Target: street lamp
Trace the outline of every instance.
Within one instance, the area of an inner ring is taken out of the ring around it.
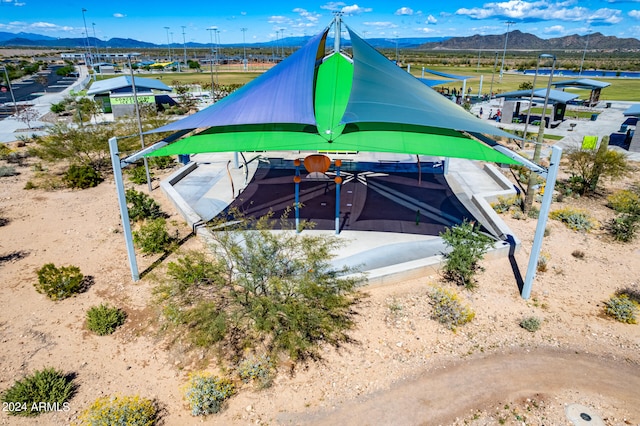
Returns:
[[[579,76],[582,76],[583,66],[589,41],[589,36],[591,31],[587,31],[587,36],[582,58],[579,72]]]
[[[88,56],[90,64],[93,65],[92,56],[88,35],[87,25],[86,22],[85,13],[88,9],[82,8],[82,12],[84,25],[85,31],[85,39],[87,46]]]
[[[216,28],[207,28],[208,33],[209,31],[210,37],[210,65],[211,87],[211,98],[213,102],[214,96],[214,88],[213,67],[213,62],[214,58],[213,51],[213,31],[216,31]]]
[[[181,26],[182,30],[183,40],[184,58],[184,63],[186,67],[187,65],[187,60],[186,47],[185,30],[186,26]]]
[[[169,31],[170,27],[166,26],[168,27],[164,27],[166,31],[167,39],[167,45],[168,49],[169,61],[172,62],[171,50],[169,36]]]
[[[241,30],[243,34],[243,67],[244,71],[247,71],[246,49],[246,45],[245,36],[247,29],[248,28],[241,28]]]
[[[492,96],[493,96],[493,92],[492,90],[494,81],[496,66],[497,68],[498,52],[495,52],[495,57],[494,66],[492,72],[492,76],[490,88],[489,102],[491,102]]]
[[[526,141],[527,135],[527,131],[530,118],[530,115],[532,107],[534,94],[536,86],[536,82],[539,70],[540,58],[552,58],[554,55],[546,54],[540,54],[537,60],[536,69],[532,85],[532,89],[529,101],[529,107],[528,107],[524,130],[523,137]],[[524,148],[524,140],[522,144],[521,148]]]
[[[546,54],[539,57],[551,58],[553,60],[546,91],[538,132],[537,141],[534,148],[534,152],[532,161],[537,164],[540,158],[541,148],[543,142],[546,123],[545,117],[549,99],[554,70],[556,63],[556,56],[554,55]],[[531,173],[529,178],[524,205],[524,211],[528,212],[532,206],[534,194],[534,188],[536,185],[536,177],[534,173]]]
[[[508,21],[506,22],[507,26],[507,31],[505,35],[505,42],[504,46],[503,53],[501,68],[499,76],[501,83],[503,74],[506,51],[510,25],[511,25],[516,23],[513,21]]]

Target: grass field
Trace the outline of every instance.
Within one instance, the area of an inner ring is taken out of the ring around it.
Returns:
[[[491,89],[495,93],[504,93],[517,90],[523,82],[533,82],[533,76],[507,72],[504,73],[502,79],[499,78],[499,71],[493,74],[491,68],[451,67],[431,67],[432,70],[469,77],[466,88],[471,88],[471,95],[477,95],[480,84],[481,75],[483,80],[482,87],[482,93],[487,95]],[[600,78],[596,80],[610,83],[610,86],[602,90],[600,100],[605,101],[611,100],[640,102],[640,79],[618,78]],[[140,73],[139,77],[156,78],[168,85],[173,85],[175,81],[186,84],[210,83],[212,73],[206,68],[201,72],[194,72]],[[214,80],[220,85],[233,84],[245,84],[263,73],[266,67],[258,67],[258,71],[251,70],[246,72],[239,70],[224,69],[213,73]],[[580,99],[588,99],[590,90],[568,89],[567,91],[577,94]],[[538,76],[535,87],[542,88],[547,86],[548,76]],[[441,85],[437,87],[459,90],[462,86],[461,82]],[[411,74],[418,78],[422,76],[422,68],[412,67]],[[554,75],[553,81],[557,82],[574,78]],[[425,72],[425,78],[438,78]],[[113,78],[119,75],[112,75],[104,78]],[[98,80],[103,78],[99,75]]]

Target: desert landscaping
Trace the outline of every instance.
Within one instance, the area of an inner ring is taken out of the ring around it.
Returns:
[[[621,323],[604,314],[604,302],[621,289],[640,292],[640,242],[615,242],[603,225],[615,215],[607,205],[607,196],[640,180],[640,171],[606,184],[595,196],[564,199],[553,204],[552,209],[570,206],[587,210],[600,224],[590,232],[575,232],[556,220],[549,220],[543,246],[546,268],[537,275],[530,300],[520,298],[515,269],[524,276],[537,220],[504,212],[501,217],[523,243],[513,258],[484,259],[475,289],[469,290],[445,282],[440,274],[382,286],[360,288],[365,297],[356,305],[355,328],[349,332],[351,343],[321,348],[321,359],[294,365],[284,357],[277,362],[278,373],[270,387],[259,390],[249,384],[237,383],[239,389],[218,414],[193,418],[181,390],[190,372],[204,369],[221,373],[212,352],[172,345],[158,332],[157,309],[151,302],[153,289],[160,281],[175,253],[143,274],[141,282],[131,282],[113,178],[87,190],[25,190],[25,185],[35,174],[33,160],[16,167],[19,174],[0,178],[1,219],[0,270],[2,274],[0,328],[0,392],[10,387],[18,378],[48,366],[73,374],[78,388],[67,409],[30,418],[11,416],[3,409],[0,425],[64,425],[76,422],[80,413],[99,397],[114,395],[136,395],[156,401],[161,424],[282,424],[571,425],[566,408],[577,403],[608,425],[640,425],[640,335],[638,325]],[[36,271],[46,263],[78,266],[91,283],[85,292],[56,302],[35,291]],[[474,320],[453,331],[432,319],[428,294],[435,285],[454,291],[475,313]],[[88,308],[106,302],[121,308],[128,314],[125,324],[109,336],[99,336],[86,329],[85,319]],[[191,231],[158,188],[152,194],[182,238]],[[206,244],[199,238],[185,239],[179,250],[206,250]],[[540,329],[532,333],[519,325],[524,317],[538,317]],[[138,256],[141,272],[150,267],[156,258]]]

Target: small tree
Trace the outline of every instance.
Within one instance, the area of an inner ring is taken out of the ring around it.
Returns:
[[[20,121],[26,124],[30,130],[32,129],[31,125],[33,121],[37,120],[39,118],[39,114],[36,109],[30,108],[26,108],[21,110],[20,110],[17,116],[18,121]]]
[[[625,154],[608,149],[609,140],[609,136],[603,136],[598,150],[578,149],[570,150],[566,156],[569,162],[569,168],[572,174],[571,181],[574,187],[573,189],[581,195],[595,193],[597,189],[600,178],[607,178],[611,179],[623,177],[629,172],[630,168]]]
[[[445,254],[444,275],[445,279],[468,288],[473,288],[475,284],[474,276],[480,268],[478,262],[483,259],[484,255],[493,244],[493,240],[487,236],[479,232],[474,223],[465,220],[462,224],[448,228],[445,232],[439,235],[452,250]]]

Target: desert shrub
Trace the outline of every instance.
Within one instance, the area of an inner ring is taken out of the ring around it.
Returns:
[[[640,214],[640,196],[635,192],[628,190],[619,190],[607,197],[607,205],[618,213],[624,213],[637,215]]]
[[[480,268],[478,262],[483,259],[484,255],[493,244],[493,240],[489,237],[480,233],[474,224],[465,220],[462,224],[448,228],[445,232],[440,234],[445,243],[452,249],[445,254],[444,275],[445,279],[467,287],[472,288],[475,284],[474,276]]]
[[[551,218],[559,221],[565,224],[569,228],[576,231],[582,231],[587,232],[596,227],[598,222],[590,216],[587,212],[578,209],[568,208],[570,207],[552,211],[549,216]]]
[[[616,241],[627,242],[631,241],[635,238],[638,228],[638,223],[640,220],[640,216],[629,214],[622,214],[614,218],[613,218],[606,224],[606,228]]]
[[[537,262],[537,268],[536,268],[538,272],[546,272],[548,269],[548,264],[551,259],[550,253],[546,252],[541,252]]]
[[[0,160],[7,160],[8,156],[12,153],[11,147],[10,149],[6,144],[2,143],[0,143]]]
[[[260,389],[271,387],[275,374],[275,369],[274,364],[270,357],[266,355],[263,355],[259,357],[251,356],[242,360],[238,365],[237,372],[241,380],[246,383],[253,382],[256,387]]]
[[[58,114],[65,112],[66,108],[66,103],[64,102],[59,102],[61,103],[52,104],[50,110],[52,112]]]
[[[618,321],[630,324],[634,324],[637,322],[636,315],[638,308],[638,303],[633,300],[626,294],[616,294],[606,301],[605,302],[605,313]]]
[[[530,332],[534,332],[538,330],[539,330],[541,324],[540,320],[536,317],[534,316],[530,316],[532,317],[526,317],[521,320],[519,324],[522,328]]]
[[[609,136],[603,137],[597,150],[583,149],[577,149],[569,150],[566,155],[572,175],[572,189],[581,195],[596,192],[600,178],[617,178],[625,176],[628,172],[630,168],[625,154],[620,152],[608,149]]]
[[[31,416],[37,416],[48,409],[41,405],[43,402],[54,409],[62,409],[68,405],[67,401],[72,397],[75,392],[76,386],[73,382],[72,377],[52,368],[47,368],[37,371],[16,382],[2,394],[1,399],[3,403],[3,412],[5,407],[10,415]]]
[[[475,313],[469,308],[463,305],[460,301],[458,296],[454,292],[444,289],[436,287],[431,291],[429,295],[432,308],[432,318],[438,321],[446,326],[450,329],[455,331],[457,327],[465,324],[471,321],[475,317]]]
[[[147,183],[147,179],[146,170],[144,166],[140,165],[132,168],[128,170],[129,179],[132,183],[139,184],[143,184]],[[150,170],[150,178],[153,177],[153,174]]]
[[[125,193],[129,214],[130,221],[137,221],[145,219],[157,219],[165,216],[157,202],[147,194],[137,191],[134,189],[128,189]]]
[[[584,251],[580,250],[575,250],[570,254],[574,257],[578,259],[584,259],[585,255]]]
[[[534,219],[538,219],[540,211],[538,207],[534,206],[531,206],[527,213],[527,216],[530,218]]]
[[[137,396],[108,396],[99,398],[78,417],[78,425],[96,426],[101,425],[151,426],[157,423],[158,417],[158,409],[153,401],[148,399]]]
[[[126,313],[119,308],[110,306],[105,304],[91,307],[87,312],[86,319],[87,328],[99,335],[105,335],[112,334],[116,329],[118,327],[125,323]]]
[[[83,291],[85,286],[84,277],[79,268],[75,266],[63,266],[59,268],[53,264],[49,263],[40,268],[37,272],[39,282],[34,285],[38,292],[46,294],[51,300],[61,300]]]
[[[173,158],[169,156],[158,156],[154,157],[149,157],[149,162],[151,166],[157,169],[166,169],[172,167],[175,163],[174,158]],[[146,182],[146,178],[145,176],[145,180]]]
[[[163,316],[175,331],[183,331],[181,338],[202,346],[210,346],[215,342],[223,349],[235,366],[247,351],[259,346],[274,358],[284,351],[294,360],[319,356],[320,344],[339,345],[348,340],[347,330],[353,327],[354,306],[360,298],[356,286],[364,280],[350,268],[336,268],[330,263],[342,242],[334,237],[323,235],[299,235],[293,231],[271,232],[272,224],[269,217],[257,219],[234,216],[235,220],[223,219],[214,223],[212,253],[206,256],[189,253],[169,267],[168,280],[154,289],[157,299],[162,305]]]
[[[63,181],[71,188],[84,189],[97,186],[103,179],[98,171],[89,165],[71,165],[66,172]]]
[[[496,202],[492,203],[491,206],[497,213],[505,213],[509,211],[514,207],[520,208],[521,210],[522,204],[522,200],[519,196],[515,195],[509,196],[499,196]]]
[[[132,232],[134,244],[145,254],[150,254],[161,253],[167,250],[171,244],[176,240],[170,236],[167,230],[166,221],[163,217],[145,222],[138,231]]]
[[[4,166],[0,166],[0,177],[9,177],[14,176],[19,174],[13,166],[8,166],[2,165]]]
[[[235,391],[235,385],[228,379],[220,378],[204,372],[192,373],[184,389],[184,396],[188,403],[193,416],[205,415],[218,413],[227,399],[234,395]]]

